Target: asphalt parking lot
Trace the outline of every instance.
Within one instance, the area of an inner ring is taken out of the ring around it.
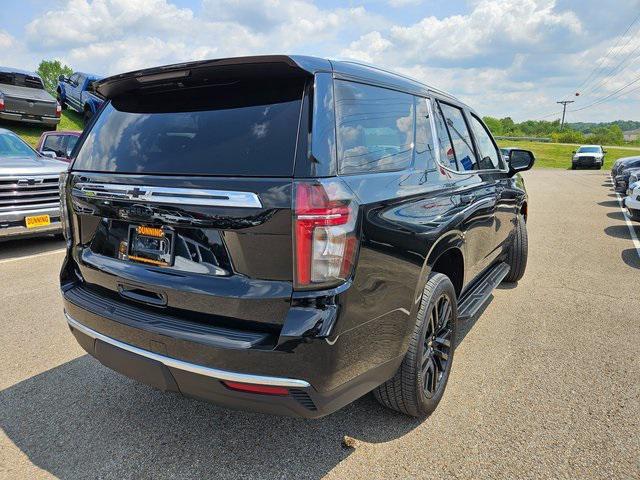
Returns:
[[[65,325],[56,278],[62,257],[61,242],[45,239],[0,243],[0,478],[15,478],[333,478],[638,478],[640,474],[640,258],[605,171],[534,170],[524,174],[529,192],[529,270],[519,284],[500,286],[480,316],[461,326],[465,335],[457,350],[450,383],[442,403],[432,416],[422,423],[382,409],[369,395],[329,417],[310,421],[231,411],[171,394],[163,394],[110,371],[82,352]],[[340,446],[344,434],[357,439],[355,450]]]

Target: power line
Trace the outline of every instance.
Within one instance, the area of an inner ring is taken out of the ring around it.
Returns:
[[[576,89],[577,92],[583,86],[587,84],[588,80],[590,80],[596,72],[601,66],[606,58],[617,48],[620,42],[629,31],[632,27],[640,18],[640,14],[638,14],[625,30],[622,35],[619,36],[617,41],[615,45],[608,50],[604,57],[600,58],[598,63],[593,69],[590,73]]]
[[[593,93],[599,89],[599,88],[607,83],[607,80],[622,72],[630,67],[640,56],[636,57],[619,72],[613,73],[617,70],[635,53],[640,50],[640,44],[620,61],[617,65],[610,69],[603,79],[596,85],[588,89],[581,94],[586,94]]]
[[[576,112],[581,111],[596,105],[603,103],[609,99],[613,100],[613,96],[630,86],[640,81],[640,77],[639,77],[614,92],[591,103],[578,109],[570,110],[570,112]],[[624,93],[630,93],[629,91]]]

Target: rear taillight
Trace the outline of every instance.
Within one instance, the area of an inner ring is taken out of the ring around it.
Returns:
[[[1,93],[0,96],[0,111],[1,111],[5,109],[5,104],[4,97]]]
[[[61,116],[61,112],[62,110],[61,106],[59,102],[56,102],[56,117],[60,117]]]
[[[296,182],[295,188],[294,223],[295,259],[295,287],[301,289],[316,288],[335,285],[347,279],[351,274],[357,250],[357,234],[356,230],[358,206],[352,193],[339,181],[323,181],[312,182]]]

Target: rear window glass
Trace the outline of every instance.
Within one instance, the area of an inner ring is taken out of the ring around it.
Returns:
[[[413,96],[392,90],[344,81],[335,81],[336,113],[338,136],[338,153],[340,173],[345,174],[401,170],[410,166],[413,158],[414,136],[414,103]]]
[[[273,81],[263,83],[231,81],[223,85],[187,88],[162,92],[141,94],[128,98],[113,99],[103,110],[79,150],[73,168],[77,170],[151,174],[245,176],[291,176],[293,172],[303,88],[303,80]]]
[[[12,73],[0,72],[0,84],[12,85],[17,86],[39,89],[44,89],[42,81],[37,77],[23,74],[19,73]]]

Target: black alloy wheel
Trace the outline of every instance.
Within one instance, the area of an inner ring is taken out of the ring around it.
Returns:
[[[451,352],[452,325],[451,321],[452,315],[452,307],[449,298],[443,293],[433,305],[428,317],[423,347],[422,370],[423,386],[426,397],[431,398],[438,392],[439,388],[443,385],[442,381],[447,373],[447,368]]]

